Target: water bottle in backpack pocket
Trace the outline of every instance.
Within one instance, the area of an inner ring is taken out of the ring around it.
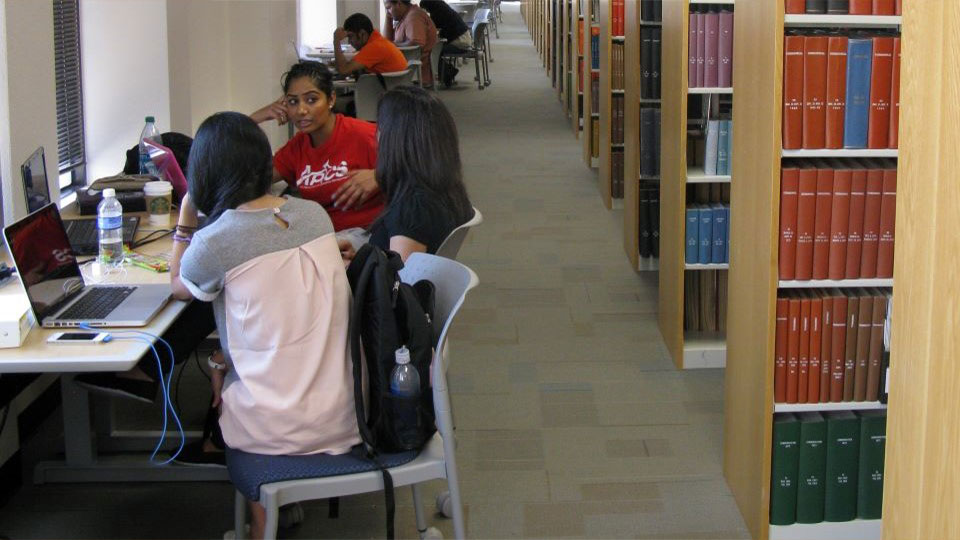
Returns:
[[[387,403],[389,423],[393,429],[397,444],[400,448],[415,448],[419,446],[421,425],[419,408],[420,404],[420,378],[418,372],[410,362],[410,353],[405,345],[395,351],[396,364],[392,371],[390,381],[390,393]]]

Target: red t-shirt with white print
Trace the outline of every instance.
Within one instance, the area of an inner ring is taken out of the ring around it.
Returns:
[[[309,134],[299,133],[274,155],[274,166],[283,178],[298,189],[303,198],[317,202],[322,205],[329,215],[336,231],[355,227],[368,227],[383,211],[384,203],[382,195],[378,194],[360,206],[344,211],[333,206],[333,195],[345,180],[348,172],[365,169],[375,169],[377,149],[376,130],[375,124],[337,114],[334,130],[330,138],[319,147],[313,148]]]

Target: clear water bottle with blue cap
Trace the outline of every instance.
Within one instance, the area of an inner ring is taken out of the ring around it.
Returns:
[[[114,188],[105,188],[102,193],[102,199],[98,206],[97,219],[97,224],[99,236],[99,262],[102,267],[111,268],[119,267],[123,262],[124,257],[123,249],[122,206],[117,199]]]

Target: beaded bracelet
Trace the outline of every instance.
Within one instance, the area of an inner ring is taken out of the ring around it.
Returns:
[[[188,244],[191,242],[191,236],[184,235],[177,233],[175,233],[172,238],[173,242],[177,243],[181,243]]]

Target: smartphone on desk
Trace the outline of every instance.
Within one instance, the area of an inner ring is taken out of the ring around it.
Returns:
[[[76,345],[87,344],[91,345],[104,343],[110,341],[111,337],[109,333],[101,332],[57,332],[47,338],[47,343],[54,344]]]

